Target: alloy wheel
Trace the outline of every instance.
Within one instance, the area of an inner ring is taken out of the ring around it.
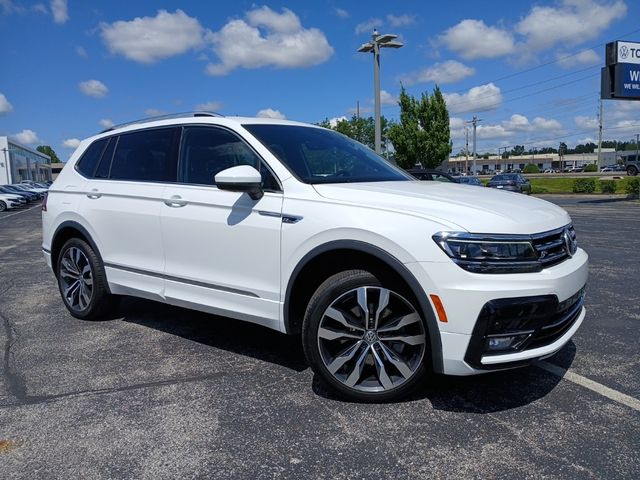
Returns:
[[[391,290],[377,286],[364,286],[346,292],[330,304],[323,314],[318,327],[317,337],[319,349],[324,366],[332,376],[346,387],[363,392],[380,392],[395,389],[409,380],[416,373],[423,359],[426,346],[426,337],[423,323],[420,316],[410,302]]]
[[[89,306],[93,293],[93,276],[90,264],[86,255],[78,247],[70,247],[64,252],[61,260],[59,276],[62,288],[62,293],[65,300],[70,307],[77,311],[83,311]]]

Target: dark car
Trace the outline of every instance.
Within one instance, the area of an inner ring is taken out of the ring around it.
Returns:
[[[40,197],[36,192],[30,192],[16,188],[11,185],[5,185],[0,187],[0,192],[8,194],[18,195],[26,198],[30,201],[34,201],[39,199]]]
[[[527,179],[520,174],[512,173],[510,174],[504,174],[496,175],[488,182],[487,187],[516,192],[531,194],[531,185],[528,179]]]
[[[457,183],[483,187],[484,185],[477,177],[473,176],[461,176],[456,178]]]
[[[457,179],[451,175],[447,173],[437,170],[424,169],[416,168],[411,169],[407,170],[408,173],[420,180],[431,181],[449,182],[454,183],[458,183]]]

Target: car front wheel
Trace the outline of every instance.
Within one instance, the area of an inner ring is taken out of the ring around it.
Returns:
[[[629,166],[627,169],[627,175],[632,176],[636,176],[638,173],[638,169],[634,166]]]
[[[308,305],[303,325],[303,339],[305,354],[314,371],[332,388],[346,398],[361,401],[385,401],[397,399],[409,393],[426,373],[425,360],[427,349],[427,336],[423,320],[405,292],[398,291],[368,272],[361,270],[349,270],[334,275],[325,281],[316,291]]]

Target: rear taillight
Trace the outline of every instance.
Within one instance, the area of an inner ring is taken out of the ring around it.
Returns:
[[[46,212],[47,210],[47,205],[48,193],[45,192],[43,197],[42,206],[42,211]]]

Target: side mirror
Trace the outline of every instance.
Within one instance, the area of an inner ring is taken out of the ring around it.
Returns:
[[[224,170],[215,175],[215,184],[220,190],[224,190],[238,192],[244,192],[248,194],[252,200],[257,200],[261,199],[263,195],[261,174],[254,167],[247,165],[239,165],[241,166],[232,167]]]

